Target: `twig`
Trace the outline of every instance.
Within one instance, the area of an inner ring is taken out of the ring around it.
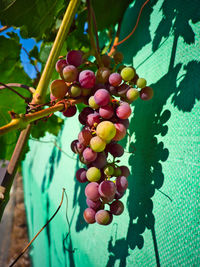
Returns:
[[[96,39],[96,43],[97,51],[100,55],[100,49],[99,45],[98,32],[96,20],[94,10],[92,6],[91,7],[91,11],[93,22],[94,27],[94,31]]]
[[[0,28],[0,33],[8,29],[9,28],[11,27],[9,26],[4,26]]]
[[[38,232],[33,238],[22,251],[12,263],[12,264],[8,266],[10,267],[14,266],[14,265],[25,252],[30,246],[33,242],[38,236],[42,231],[43,230],[44,230],[47,225],[48,225],[58,212],[62,205],[64,196],[65,189],[63,188],[62,196],[61,201],[57,209],[50,219],[47,222]]]
[[[166,194],[159,189],[157,189],[159,192],[165,196],[172,202],[172,199]]]
[[[12,87],[11,86],[25,89],[29,91],[29,92],[33,94],[35,91],[35,89],[34,88],[23,84],[17,83],[9,83],[4,85],[6,85],[6,86],[0,86],[0,90],[8,87],[5,87],[7,86]]]
[[[9,86],[1,82],[0,83],[0,84],[4,86],[4,88],[6,88],[10,90],[16,94],[20,97],[26,101],[24,102],[28,103],[30,100],[30,98],[25,97]]]
[[[121,19],[118,23],[118,26],[115,38],[113,44],[109,53],[108,54],[110,57],[116,50],[116,44],[118,43],[119,39],[119,38],[121,27],[122,20]]]

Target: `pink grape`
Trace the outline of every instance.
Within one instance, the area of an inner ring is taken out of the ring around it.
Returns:
[[[154,93],[152,88],[150,87],[144,87],[140,92],[140,98],[143,100],[150,100],[153,96]]]
[[[113,86],[117,86],[121,84],[122,80],[122,78],[120,74],[118,73],[112,73],[109,77],[109,83]]]
[[[56,64],[56,71],[59,73],[61,73],[64,67],[67,66],[67,63],[65,59],[61,59],[57,61]]]
[[[67,65],[67,66],[63,68],[62,74],[65,81],[70,83],[71,82],[77,81],[76,80],[78,75],[78,71],[76,67],[72,65]]]
[[[99,89],[99,91],[98,89],[94,95],[94,99],[97,105],[102,106],[106,106],[110,101],[110,96],[109,92],[105,89]]]
[[[93,201],[96,201],[100,199],[100,195],[98,190],[99,186],[100,185],[96,182],[92,182],[88,184],[85,189],[85,193],[86,197]]]
[[[80,183],[84,183],[88,181],[86,175],[86,169],[82,168],[78,169],[80,170],[77,170],[76,174],[76,178]]]
[[[130,174],[130,172],[127,166],[120,166],[121,172],[121,176],[123,176],[128,177]]]
[[[92,162],[92,164],[93,166],[98,168],[100,169],[104,167],[106,167],[104,166],[108,163],[107,162],[106,156],[104,152],[99,152],[101,153],[97,153],[97,157],[95,161]]]
[[[108,152],[114,157],[121,157],[124,153],[124,149],[120,144],[116,143],[111,143],[107,145],[108,149]]]
[[[126,177],[124,176],[120,176],[116,178],[116,183],[117,191],[121,193],[122,193],[126,190],[128,186],[128,182]]]
[[[97,124],[100,123],[100,117],[99,113],[95,112],[96,113],[90,114],[88,115],[86,121],[89,126],[93,126],[96,122]]]
[[[63,112],[62,112],[65,117],[71,117],[75,115],[77,111],[77,109],[75,105],[74,106],[70,106]]]
[[[91,208],[86,208],[83,214],[83,216],[85,220],[88,224],[92,224],[96,222],[95,217],[96,213],[95,210],[94,210]]]
[[[110,215],[108,211],[104,210],[100,210],[98,211],[97,211],[95,215],[95,219],[97,223],[103,225],[107,225],[110,220]]]
[[[105,119],[109,119],[114,115],[114,111],[112,106],[107,105],[105,106],[100,107],[99,111],[99,115],[103,118]]]
[[[125,127],[122,123],[116,123],[114,124],[116,129],[116,134],[113,139],[113,140],[118,141],[122,140],[125,136],[126,135],[126,131],[127,131]]]
[[[95,77],[94,71],[93,73],[91,70],[84,70],[80,72],[79,77],[79,82],[82,87],[87,88],[92,88],[94,86],[96,78]]]
[[[93,201],[88,198],[87,197],[86,202],[89,208],[91,208],[95,210],[95,211],[99,209],[101,207],[102,203],[100,200],[94,201]]]
[[[82,153],[85,148],[85,146],[78,141],[80,140],[74,140],[71,144],[71,149],[74,153],[78,154],[82,154]]]
[[[131,115],[131,111],[132,112],[129,104],[125,102],[121,102],[119,106],[116,110],[116,115],[121,119],[126,119]]]
[[[93,162],[97,157],[97,153],[92,150],[92,149],[87,147],[87,148],[84,149],[83,154],[84,159],[88,162]]]
[[[83,60],[82,59],[82,52],[78,50],[72,50],[68,52],[66,58],[66,62],[70,65],[75,65],[73,66],[77,67],[81,65]]]
[[[115,195],[116,191],[116,187],[115,183],[109,180],[104,180],[106,181],[101,182],[99,186],[99,192],[102,198],[103,197],[108,198]]]
[[[78,134],[78,138],[79,142],[85,146],[88,146],[92,137],[92,135],[90,131],[86,129],[84,129]]]
[[[124,210],[124,206],[122,202],[119,200],[117,200],[113,202],[110,204],[110,212],[114,215],[118,215],[122,214]]]

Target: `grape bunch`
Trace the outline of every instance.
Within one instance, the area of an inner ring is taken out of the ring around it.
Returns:
[[[122,65],[123,56],[121,52],[116,52],[112,58],[105,54],[101,56],[103,66],[99,67],[95,62],[90,62],[81,51],[73,50],[68,52],[66,59],[59,59],[56,64],[56,69],[61,78],[53,81],[50,88],[52,101],[58,101],[61,99],[78,99],[82,98],[85,106],[79,115],[79,121],[83,126],[76,140],[72,141],[71,146],[72,151],[79,155],[79,160],[86,166],[77,170],[76,175],[77,181],[81,183],[88,183],[85,188],[86,201],[88,208],[85,209],[83,216],[88,225],[96,222],[102,225],[107,225],[111,223],[113,219],[113,215],[119,215],[124,211],[124,206],[121,200],[128,186],[128,182],[127,178],[131,174],[127,166],[120,166],[120,162],[119,158],[124,154],[124,149],[118,142],[126,136],[129,123],[128,119],[131,114],[131,109],[130,104],[139,97],[143,100],[148,100],[152,98],[153,94],[153,89],[147,85],[146,79],[139,77],[133,67]],[[77,110],[76,105],[70,105],[63,113],[64,116],[69,117],[73,116]]]

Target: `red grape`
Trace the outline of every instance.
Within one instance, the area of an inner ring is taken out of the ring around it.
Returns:
[[[80,72],[79,77],[79,83],[80,83],[82,87],[87,88],[92,88],[94,86],[96,78],[95,77],[94,71],[93,73],[91,70],[84,70]]]

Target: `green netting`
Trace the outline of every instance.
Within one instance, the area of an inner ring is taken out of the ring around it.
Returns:
[[[125,64],[133,64],[140,76],[146,78],[149,85],[153,87],[155,94],[153,99],[148,102],[138,100],[132,105],[133,113],[130,123],[131,145],[135,147],[135,153],[125,153],[122,163],[130,167],[129,189],[123,200],[126,209],[121,216],[115,217],[113,223],[106,227],[98,225],[86,225],[82,216],[85,206],[84,186],[75,182],[75,172],[80,167],[80,163],[70,150],[70,142],[76,138],[80,128],[77,117],[66,119],[64,127],[56,142],[67,154],[62,153],[52,142],[46,143],[30,141],[31,150],[28,154],[23,164],[23,170],[30,239],[51,216],[60,202],[63,187],[65,187],[68,197],[68,216],[70,221],[71,231],[67,237],[68,230],[65,203],[55,218],[34,243],[31,251],[33,266],[75,266],[79,267],[92,266],[98,267],[111,266],[160,266],[200,266],[199,249],[200,240],[199,217],[199,162],[200,148],[199,144],[200,86],[199,74],[200,70],[199,50],[200,32],[200,8],[199,1],[152,1],[144,8],[138,28],[133,36],[118,48],[125,54]],[[131,5],[124,16],[120,40],[133,29],[142,1],[136,1],[135,5]],[[129,142],[127,138],[121,142],[128,152]],[[54,137],[47,135],[42,141],[52,141]],[[165,196],[161,191],[170,197]]]

